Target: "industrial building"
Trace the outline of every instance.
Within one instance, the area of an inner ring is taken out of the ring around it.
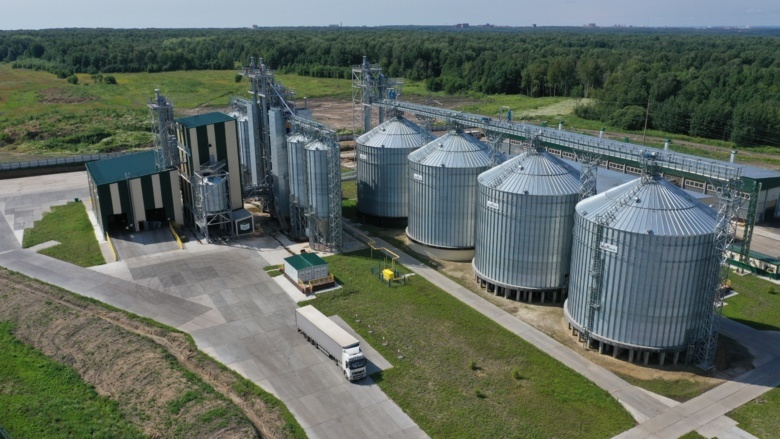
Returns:
[[[476,245],[473,266],[476,277],[484,287],[498,295],[512,299],[526,301],[539,300],[543,303],[547,300],[557,302],[565,296],[568,283],[575,206],[580,199],[580,173],[570,165],[546,152],[543,148],[532,145],[527,151],[479,175],[478,181]]]
[[[470,261],[474,255],[476,227],[477,176],[505,159],[504,155],[493,151],[485,144],[457,128],[421,148],[409,154],[409,215],[406,233],[415,251],[454,261]]]
[[[86,167],[93,208],[98,222],[103,232],[116,232],[141,231],[157,225],[172,222],[181,223],[183,218],[178,169],[173,168],[160,170],[156,165],[156,151],[146,151],[125,156],[87,163]]]
[[[238,228],[234,223],[233,212],[243,210],[243,201],[238,142],[238,132],[235,118],[219,112],[205,114],[176,119],[177,136],[180,147],[179,167],[186,224],[193,224],[207,237],[211,234],[234,236]],[[240,214],[241,218],[246,218],[246,214]]]

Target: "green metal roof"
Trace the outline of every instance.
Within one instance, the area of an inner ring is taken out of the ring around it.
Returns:
[[[200,115],[191,116],[177,119],[178,123],[187,128],[192,128],[235,120],[232,116],[219,112],[213,112]]]
[[[297,270],[299,270],[310,267],[323,265],[327,265],[326,261],[325,261],[314,253],[305,253],[285,258],[284,260]]]
[[[161,172],[156,166],[155,151],[150,150],[119,157],[90,162],[86,164],[87,171],[96,185],[104,185],[128,179],[136,178]]]
[[[780,265],[780,258],[764,254],[756,251],[750,250],[749,257],[769,264],[776,265]],[[736,253],[741,253],[742,249],[742,246],[738,244],[732,244],[730,250]]]

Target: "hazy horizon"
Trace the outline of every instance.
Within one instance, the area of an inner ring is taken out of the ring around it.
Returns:
[[[76,4],[46,0],[31,0],[4,5],[0,22],[0,30],[63,28],[243,28],[255,25],[262,27],[284,27],[341,25],[349,27],[422,25],[439,26],[468,22],[471,26],[489,23],[498,26],[582,26],[591,22],[600,27],[612,27],[616,25],[642,27],[767,27],[780,26],[780,4],[775,0],[748,0],[739,4],[722,0],[690,0],[685,2],[661,0],[650,4],[633,0],[567,0],[544,9],[539,3],[525,0],[496,0],[485,7],[463,0],[451,0],[444,9],[439,2],[400,0],[383,9],[363,7],[358,3],[333,0],[326,2],[303,0],[296,2],[274,2],[263,5],[256,1],[238,0],[228,3],[230,8],[214,7],[221,5],[201,0],[161,2],[146,0],[118,3],[93,0],[84,0]]]

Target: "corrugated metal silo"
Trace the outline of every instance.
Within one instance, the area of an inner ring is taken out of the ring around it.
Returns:
[[[410,153],[430,142],[433,138],[429,133],[401,116],[397,116],[383,123],[357,139],[356,146],[357,178],[357,209],[364,214],[386,218],[404,218],[408,216],[408,174],[409,164],[407,158]]]
[[[310,238],[313,233],[318,233],[323,236],[327,236],[328,219],[330,214],[329,195],[328,172],[328,151],[329,147],[324,143],[318,140],[310,142],[305,146],[306,154],[306,162],[308,181],[308,210],[310,211],[309,232]]]
[[[686,351],[713,305],[708,279],[714,254],[714,235],[717,213],[659,176],[646,176],[580,202],[576,208],[569,297],[564,306],[565,315],[575,330],[589,335],[600,344],[600,350],[612,348],[614,357],[623,349],[629,349],[629,361],[633,361],[635,353],[643,353],[646,364],[651,353],[658,352],[662,364],[667,352],[675,352],[675,362],[679,353]],[[593,277],[594,256],[602,259],[600,274]],[[590,292],[595,284],[597,295]]]
[[[288,170],[290,189],[290,204],[291,234],[294,239],[306,239],[306,222],[304,212],[308,203],[308,197],[306,183],[308,180],[306,164],[306,145],[311,140],[298,132],[287,137]]]
[[[471,260],[474,253],[476,226],[477,177],[492,166],[503,161],[505,156],[490,151],[487,145],[458,130],[450,132],[419,149],[409,154],[409,211],[407,235],[413,243],[423,244],[418,250],[448,260]]]
[[[551,300],[558,301],[559,293],[565,290],[568,281],[575,207],[579,199],[580,179],[577,170],[543,150],[535,148],[479,175],[478,182],[476,250],[472,268],[483,284],[495,293],[518,300],[533,300],[536,296],[544,302],[548,293]]]

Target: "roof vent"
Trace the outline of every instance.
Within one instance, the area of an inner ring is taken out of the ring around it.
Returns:
[[[645,232],[649,235],[653,235],[654,233],[655,232],[651,229],[649,229]]]
[[[639,197],[635,197],[634,200],[636,203],[640,203],[641,201]]]
[[[439,145],[440,148],[443,148],[444,147],[443,143],[440,142]]]

